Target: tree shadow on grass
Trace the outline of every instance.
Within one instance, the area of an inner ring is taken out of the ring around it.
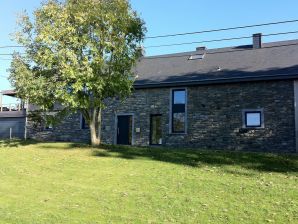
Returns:
[[[31,140],[23,140],[15,138],[11,139],[8,139],[0,140],[0,148],[14,148],[24,146],[35,144],[39,143],[38,142],[34,140],[30,139]]]
[[[67,143],[59,142],[62,144],[51,142],[41,143],[40,141],[30,140],[25,141],[23,140],[13,139],[11,140],[0,140],[0,147],[9,148],[13,148],[37,144],[39,149],[54,150],[92,149],[92,156],[99,157],[106,157],[121,158],[130,160],[137,159],[153,160],[187,166],[194,167],[199,167],[203,165],[207,165],[219,167],[230,166],[239,166],[247,169],[264,172],[295,173],[298,175],[298,154],[278,154],[266,153],[225,151],[203,150],[195,149],[173,148],[151,147],[140,147],[108,145],[103,145],[98,148],[91,148],[91,145],[80,143]],[[225,167],[226,172],[240,175],[239,171]],[[241,171],[241,175],[251,175],[247,173]]]
[[[265,172],[276,172],[285,173],[289,172],[294,173],[298,173],[298,155],[294,154],[279,154],[265,153],[247,152],[200,150],[196,149],[169,148],[141,147],[119,146],[102,145],[101,149],[93,150],[91,155],[99,157],[111,157],[127,159],[144,159],[153,160],[177,164],[193,167],[199,167],[202,165],[210,165],[220,167],[231,165],[239,166],[248,169]]]
[[[85,148],[90,149],[90,145],[84,143],[80,143],[64,142],[45,142],[40,145],[39,148],[49,150],[68,150],[81,149]]]
[[[14,139],[8,140],[10,139],[6,139],[4,140],[0,140],[0,148],[16,148],[24,146],[34,145],[39,144],[38,147],[42,149],[58,149],[67,150],[71,150],[77,148],[90,148],[90,145],[82,143],[61,142],[43,142],[32,139],[25,140],[19,139]]]

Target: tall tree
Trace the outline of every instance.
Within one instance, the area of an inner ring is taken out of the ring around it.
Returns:
[[[10,68],[10,80],[20,97],[27,99],[45,109],[51,109],[55,103],[59,103],[69,110],[74,111],[80,111],[89,125],[91,134],[91,142],[93,146],[100,145],[101,111],[104,107],[104,99],[116,97],[124,98],[131,93],[133,83],[135,76],[131,70],[141,53],[140,44],[142,43],[146,29],[143,21],[132,8],[128,0],[67,0],[63,1],[53,0],[48,0],[35,11],[32,22],[27,13],[22,14],[18,24],[20,29],[15,36],[16,41],[25,47],[25,54],[15,54]]]

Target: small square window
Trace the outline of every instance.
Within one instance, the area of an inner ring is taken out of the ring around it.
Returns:
[[[244,110],[243,113],[243,128],[263,128],[264,126],[264,121],[263,110],[261,109],[257,110],[253,110],[249,109],[251,110]]]
[[[259,112],[246,112],[246,126],[249,127],[260,127],[261,125],[261,113]]]

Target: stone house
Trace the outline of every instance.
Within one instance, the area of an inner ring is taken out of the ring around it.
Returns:
[[[296,107],[298,99],[298,40],[262,43],[262,34],[253,34],[253,44],[249,45],[215,49],[198,48],[194,51],[174,54],[148,57],[141,58],[135,69],[137,76],[134,86],[133,94],[123,102],[116,99],[110,101],[102,115],[102,143],[148,146],[153,145],[192,147],[218,149],[287,152],[298,152],[298,111]],[[28,128],[28,137],[50,140],[73,141],[89,141],[89,131],[80,114],[72,114],[60,124],[54,127],[43,129],[35,129],[29,121]]]

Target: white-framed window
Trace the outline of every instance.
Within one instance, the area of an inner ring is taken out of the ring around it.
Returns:
[[[264,128],[264,114],[263,109],[244,109],[242,112],[242,117],[243,123],[242,127],[245,128]]]

